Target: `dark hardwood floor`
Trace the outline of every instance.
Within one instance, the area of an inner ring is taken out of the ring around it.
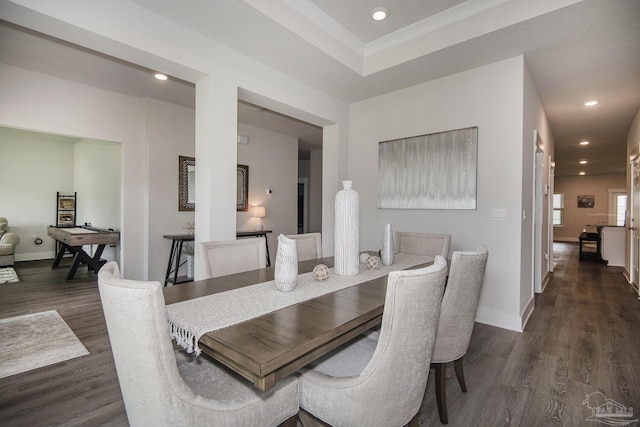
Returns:
[[[625,280],[621,267],[607,267],[601,263],[578,261],[578,244],[554,244],[555,257],[558,261],[550,282],[543,293],[536,296],[536,307],[523,333],[513,332],[476,323],[469,350],[464,359],[464,365],[467,393],[461,392],[453,373],[446,384],[449,426],[567,426],[604,425],[599,423],[584,421],[592,413],[583,403],[586,394],[600,391],[608,398],[633,409],[636,420],[640,411],[640,303],[634,290]],[[430,378],[420,417],[420,425],[439,425],[434,384]]]
[[[462,394],[453,374],[447,382],[449,426],[530,426],[547,425],[570,426],[599,425],[585,420],[592,413],[582,402],[587,394],[597,391],[640,414],[640,302],[622,275],[622,269],[589,262],[578,262],[578,247],[574,244],[556,244],[558,263],[545,293],[536,297],[536,308],[524,332],[519,333],[476,323],[469,351],[464,361],[467,392]],[[98,426],[106,423],[114,426],[127,425],[122,401],[100,304],[95,275],[81,268],[73,281],[65,280],[67,269],[50,270],[51,261],[18,262],[16,267],[21,283],[0,285],[0,318],[56,309],[91,353],[87,356],[5,378],[0,379],[0,426]],[[420,414],[420,425],[440,426],[436,408],[434,382],[431,376]]]

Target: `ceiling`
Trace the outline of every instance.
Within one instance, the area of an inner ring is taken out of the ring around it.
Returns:
[[[269,66],[349,103],[353,102],[522,54],[530,71],[554,134],[556,176],[575,175],[583,169],[589,175],[626,172],[626,134],[640,107],[640,2],[636,0],[423,0],[184,0],[131,0],[137,5],[198,33],[212,38]],[[139,96],[149,96],[192,107],[195,103],[192,83],[175,78],[160,84],[149,79],[147,69],[4,22],[0,27],[0,62]],[[321,145],[321,129],[252,105],[240,104],[238,114],[241,121],[299,137],[302,151]],[[368,12],[381,4],[390,10],[390,17],[384,22],[372,22]],[[582,103],[591,98],[599,99],[597,107],[587,108]],[[577,144],[584,138],[592,142],[586,148]],[[589,162],[584,166],[577,164],[582,158]],[[0,0],[0,6],[8,5],[8,0]]]

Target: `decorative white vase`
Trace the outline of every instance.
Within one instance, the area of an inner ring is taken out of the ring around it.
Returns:
[[[387,223],[384,230],[383,237],[381,253],[381,260],[384,265],[390,265],[393,263],[394,253],[393,228],[391,224]]]
[[[276,288],[284,292],[289,292],[295,289],[297,285],[298,275],[298,264],[296,240],[289,238],[282,234],[278,235],[278,245],[275,263],[274,280]]]
[[[359,196],[357,192],[352,189],[352,181],[343,181],[343,189],[337,192],[335,199],[335,225],[334,248],[334,272],[339,275],[348,276],[357,275],[359,271]]]

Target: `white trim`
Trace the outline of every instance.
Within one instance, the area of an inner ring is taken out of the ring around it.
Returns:
[[[298,177],[298,185],[303,184],[303,228],[302,233],[308,233],[309,227],[309,202],[310,204],[309,195],[309,178],[305,177],[304,178]],[[300,232],[299,231],[296,224],[296,233]],[[297,214],[296,217],[297,220]]]
[[[498,327],[519,332],[523,332],[523,326],[522,317],[509,315],[504,312],[482,307],[479,307],[476,316],[476,322]]]
[[[534,310],[535,306],[535,297],[532,297],[529,301],[522,313],[520,319],[521,317],[521,331],[524,331],[524,329],[528,321]],[[544,287],[543,285],[543,289],[544,291]]]
[[[616,196],[621,194],[627,195],[627,209],[629,205],[628,203],[629,199],[626,188],[609,188],[608,191],[608,218],[607,222],[609,226],[610,225],[617,226],[617,203]]]
[[[557,242],[566,242],[579,243],[579,238],[571,237],[554,237],[554,241]]]

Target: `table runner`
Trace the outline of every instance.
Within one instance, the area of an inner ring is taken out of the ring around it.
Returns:
[[[200,337],[206,333],[261,316],[292,305],[332,292],[387,275],[392,271],[402,270],[433,261],[434,257],[418,255],[395,254],[393,264],[389,266],[381,265],[378,269],[370,270],[364,265],[360,264],[360,273],[354,276],[342,276],[335,274],[333,268],[330,269],[330,275],[328,280],[321,282],[314,279],[311,272],[298,275],[298,284],[292,292],[282,292],[276,288],[273,280],[228,291],[167,305],[167,313],[171,337],[189,353],[200,354],[201,350],[198,344]]]

